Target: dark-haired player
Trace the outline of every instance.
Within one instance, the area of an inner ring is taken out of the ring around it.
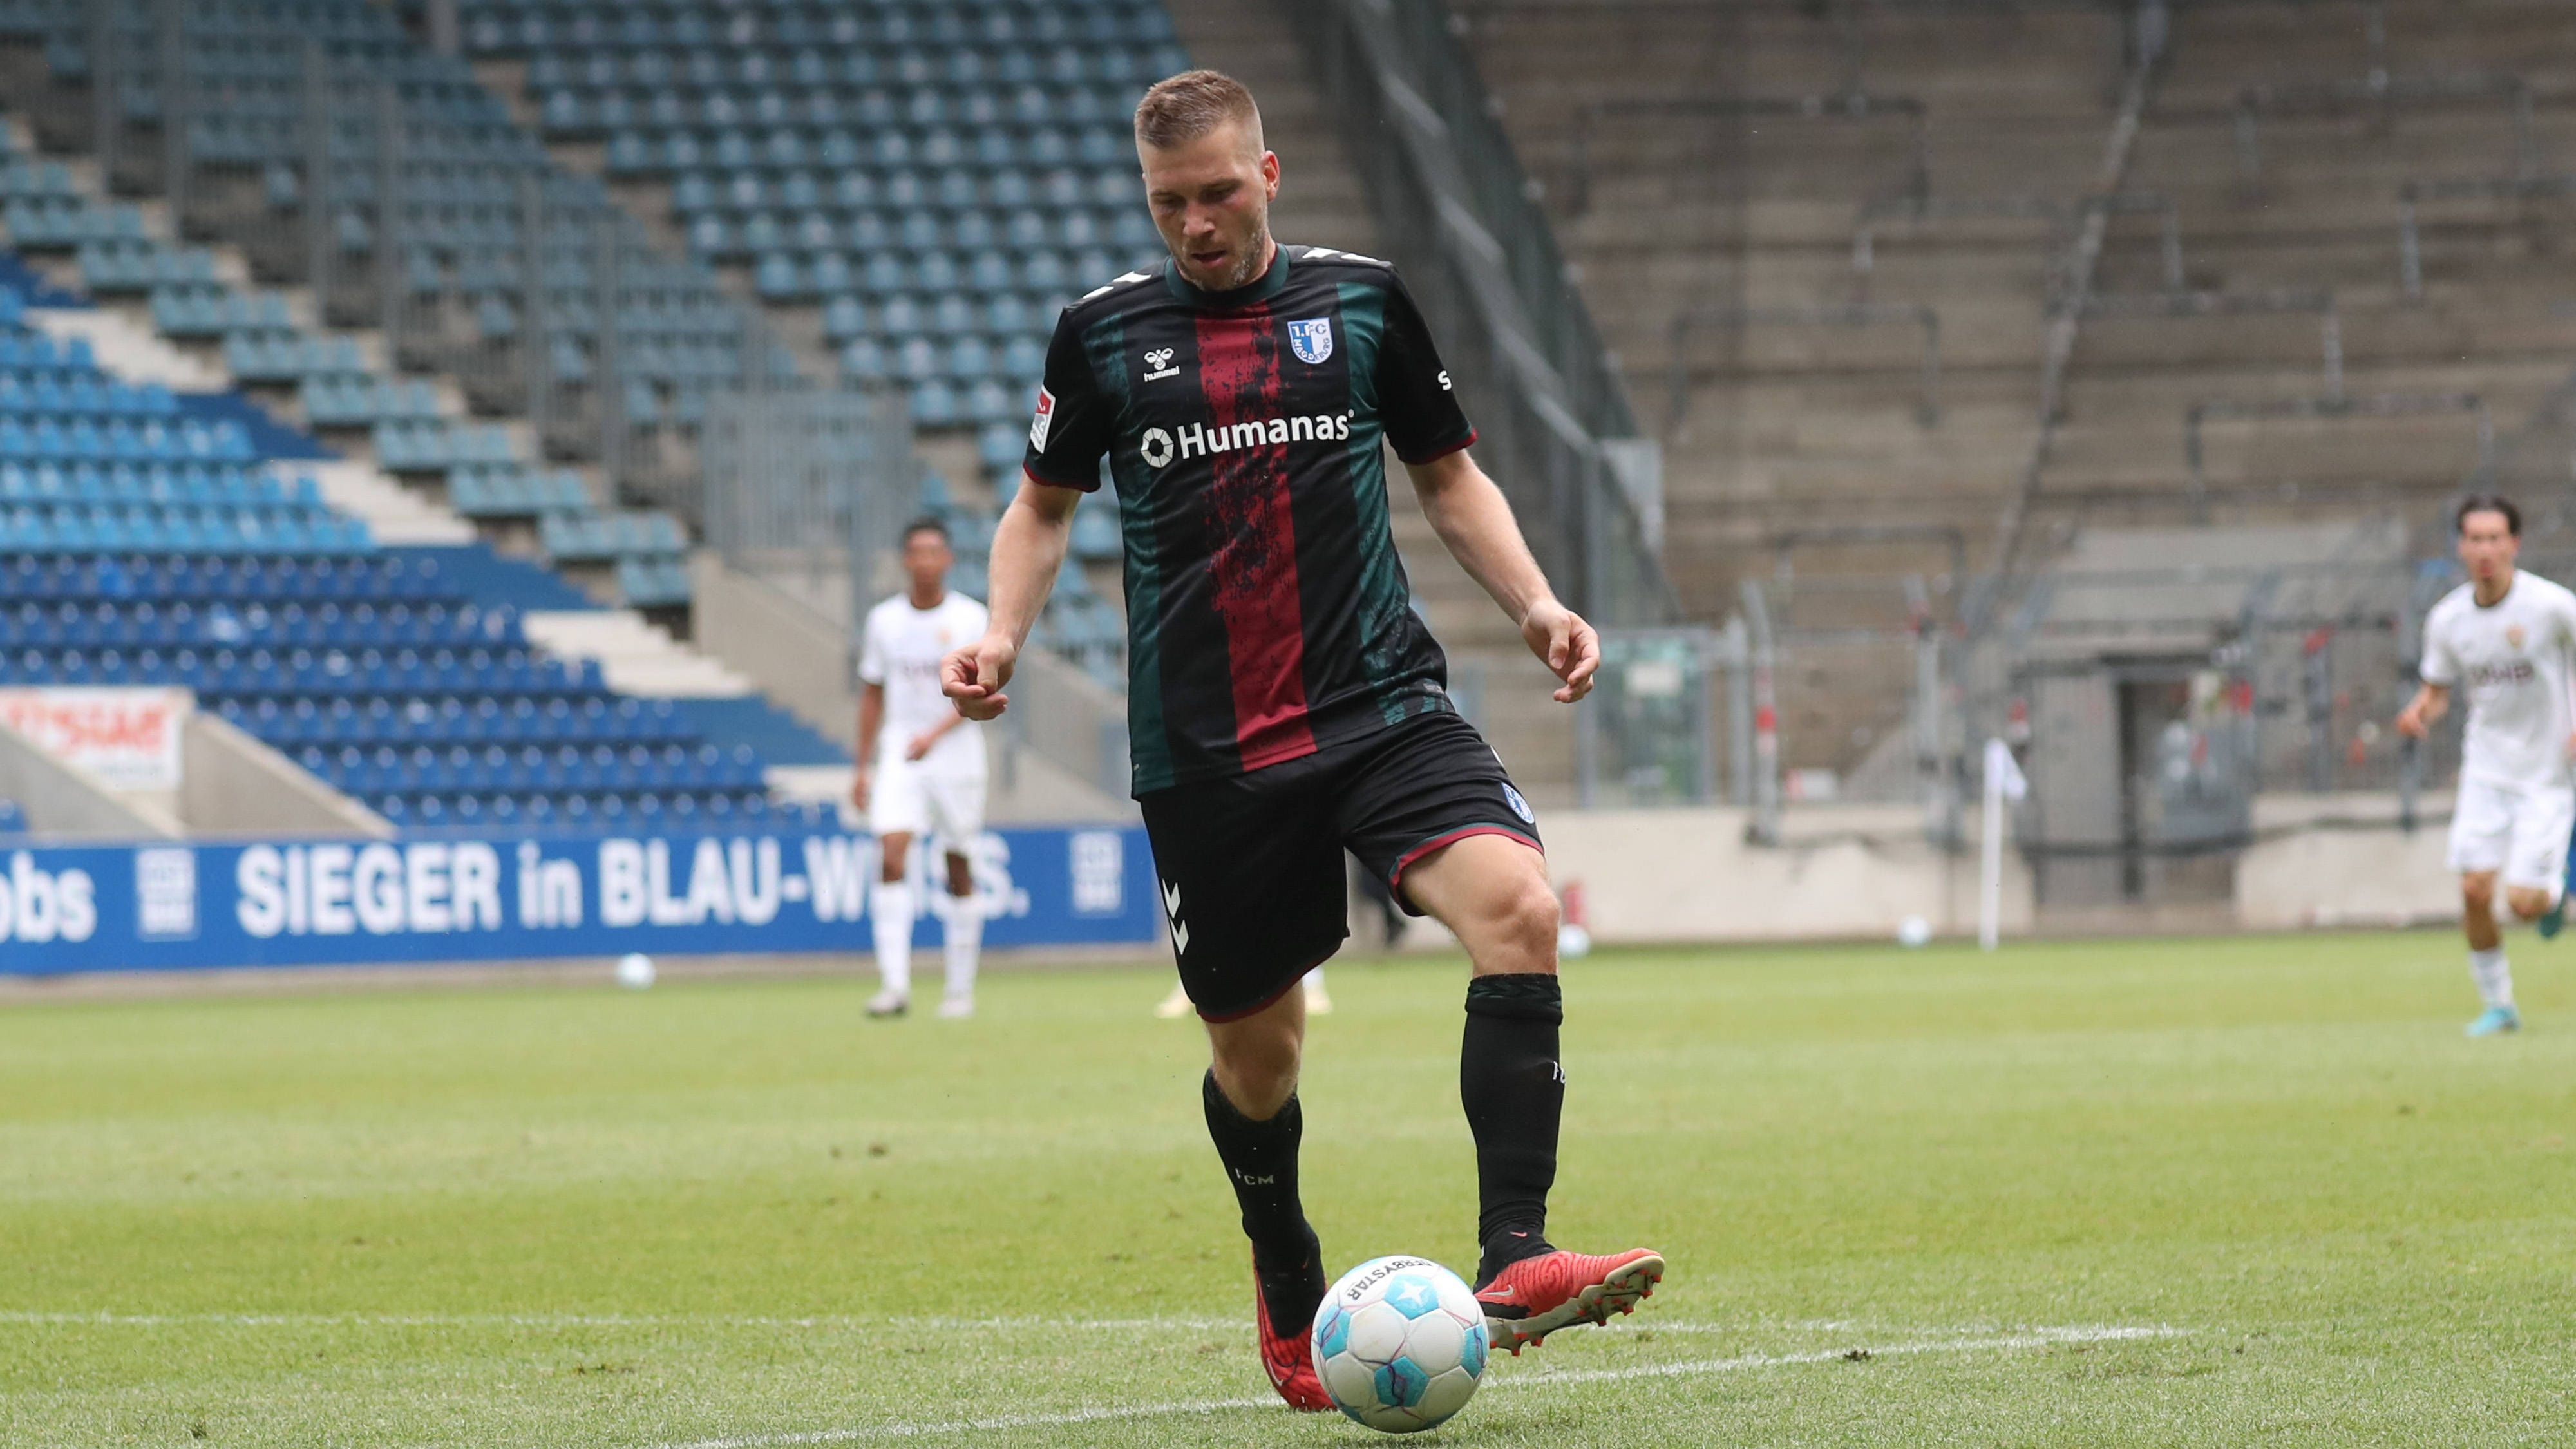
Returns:
[[[1001,523],[991,556],[993,630],[947,659],[944,687],[970,717],[999,714],[1016,657],[1062,560],[1075,502],[1109,456],[1123,521],[1134,786],[1151,838],[1179,974],[1212,1039],[1204,1112],[1252,1243],[1263,1363],[1284,1398],[1301,1409],[1328,1408],[1305,1337],[1327,1282],[1298,1194],[1303,976],[1345,937],[1344,847],[1381,876],[1404,907],[1450,926],[1473,959],[1460,1071],[1480,1187],[1478,1291],[1500,1346],[1516,1351],[1557,1328],[1628,1310],[1658,1282],[1665,1264],[1649,1250],[1594,1257],[1555,1250],[1543,1235],[1564,1091],[1555,946],[1558,921],[1531,808],[1445,691],[1445,659],[1414,613],[1390,529],[1382,444],[1396,451],[1437,534],[1561,680],[1558,701],[1582,699],[1600,659],[1595,631],[1552,595],[1500,491],[1466,453],[1474,436],[1409,292],[1385,263],[1327,248],[1276,246],[1266,220],[1280,175],[1249,92],[1226,76],[1196,70],[1156,84],[1136,111],[1136,134],[1150,208],[1170,255],[1163,265],[1116,278],[1065,310],[1049,351],[1020,490]]]
[[[2446,711],[2455,688],[2468,695],[2460,778],[2449,844],[2449,867],[2459,872],[2470,964],[2485,1010],[2466,1029],[2473,1038],[2515,1031],[2521,1025],[2495,909],[2500,878],[2509,912],[2552,937],[2561,925],[2571,830],[2576,824],[2576,782],[2571,782],[2570,761],[2576,754],[2576,705],[2570,705],[2570,651],[2576,648],[2576,593],[2517,568],[2521,516],[2512,501],[2491,494],[2464,499],[2455,514],[2458,554],[2470,578],[2434,605],[2424,625],[2421,688],[2395,721],[2400,732],[2420,740]]]
[[[983,636],[989,625],[985,606],[946,587],[954,556],[946,526],[927,516],[905,526],[902,554],[908,589],[875,605],[865,618],[858,671],[861,681],[853,798],[881,847],[881,872],[869,904],[882,989],[867,1007],[872,1017],[900,1016],[910,1008],[910,946],[918,913],[933,906],[909,878],[914,842],[936,839],[944,855],[948,900],[943,910],[945,986],[938,1014],[946,1019],[972,1016],[982,926],[968,852],[983,829],[988,767],[981,727],[963,719],[942,695],[939,666],[944,655]]]

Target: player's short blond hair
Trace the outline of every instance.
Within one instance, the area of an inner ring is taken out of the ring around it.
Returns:
[[[1134,135],[1141,145],[1159,150],[1172,148],[1200,139],[1230,121],[1240,123],[1251,152],[1257,156],[1263,149],[1261,119],[1252,93],[1236,79],[1215,70],[1199,69],[1176,74],[1153,85],[1139,102],[1134,115]]]

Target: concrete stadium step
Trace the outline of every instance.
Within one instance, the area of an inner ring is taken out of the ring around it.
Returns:
[[[230,376],[182,353],[143,324],[115,309],[101,307],[80,309],[29,308],[25,316],[29,326],[59,341],[78,339],[88,342],[99,365],[129,382],[158,384],[176,391],[214,391],[230,387]]]
[[[270,472],[283,478],[313,477],[325,501],[332,509],[365,522],[373,539],[380,544],[467,544],[477,537],[473,525],[446,508],[430,502],[369,463],[345,460],[299,460],[271,465]]]
[[[1906,126],[1894,120],[1633,116],[1594,123],[1577,207],[1575,135],[1586,108],[1632,96],[1821,94],[1849,89],[1922,101],[1931,195],[1944,201],[2035,194],[2072,198],[2092,188],[2111,116],[2122,21],[2110,7],[1821,7],[1792,0],[1454,0],[1519,153],[1542,182],[1578,279],[1638,409],[1667,443],[1667,569],[1694,612],[1731,613],[1739,575],[1795,580],[1798,610],[1840,629],[1876,627],[1891,575],[1978,567],[2035,439],[2043,303],[2068,229],[2042,222],[1887,216],[1865,278],[1850,260],[1863,210],[1911,166]],[[2503,104],[2396,105],[2386,114],[2262,116],[2263,187],[2239,179],[2233,104],[2244,85],[2393,72],[2516,71],[2535,86],[2533,135],[2544,172],[2576,168],[2576,24],[2546,0],[2389,0],[2386,54],[2367,50],[2359,8],[2234,5],[2178,7],[2174,46],[2123,187],[2168,197],[2178,213],[2184,288],[2213,293],[2313,287],[2333,294],[2346,392],[2476,392],[2503,430],[2564,373],[2576,345],[2562,246],[2576,201],[2487,199],[2422,204],[2424,289],[2406,296],[2398,269],[2398,188],[2413,178],[2505,174],[2514,134]],[[2099,315],[2085,320],[2067,378],[2065,428],[2031,512],[2040,552],[2099,517],[2175,522],[2190,484],[2182,443],[2186,410],[2203,399],[2317,397],[2329,389],[2319,317],[2289,312],[2204,321]],[[2258,521],[2421,504],[2474,458],[2468,418],[2410,422],[2212,421],[2205,458],[2215,517]],[[1926,430],[1912,418],[1920,344],[1898,330],[1825,332],[1768,324],[1690,339],[1681,415],[1671,416],[1672,316],[1688,306],[1790,307],[1863,298],[1932,304],[1941,314],[1941,422]],[[1877,675],[1784,685],[1784,716],[1821,752],[1876,728]],[[2155,218],[2114,216],[2093,278],[2097,292],[2135,294],[2171,288]],[[1842,517],[1923,531],[1899,543],[1777,543]],[[1475,628],[1472,593],[1441,596]]]
[[[597,661],[611,690],[640,696],[677,698],[749,695],[756,692],[751,682],[722,663],[678,641],[635,611],[624,609],[533,611],[521,615],[523,629],[531,642],[561,658]]]
[[[33,309],[28,324],[60,339],[86,338],[101,366],[132,381],[158,382],[179,392],[214,392],[234,389],[235,381],[216,350],[190,351],[175,345],[152,329],[147,308],[133,305],[102,305],[85,309]],[[282,478],[313,477],[329,507],[367,523],[371,536],[378,544],[453,544],[473,541],[475,528],[461,516],[407,488],[364,458],[339,460],[299,459],[272,465],[270,471]],[[247,282],[247,265],[236,246],[190,242],[213,252],[220,272],[238,285]],[[107,201],[95,163],[74,156],[66,159],[75,182],[93,201]],[[140,207],[147,234],[164,243],[180,242],[166,205]],[[13,117],[13,138],[33,150],[33,129]],[[371,333],[360,337],[362,351],[371,358],[381,355],[381,343]],[[442,380],[442,400],[452,400],[454,389]]]

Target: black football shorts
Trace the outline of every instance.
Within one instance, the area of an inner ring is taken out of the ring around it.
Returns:
[[[1500,834],[1540,849],[1534,814],[1480,734],[1460,716],[1446,711],[1416,717],[1369,736],[1249,773],[1152,791],[1139,799],[1156,862],[1161,898],[1185,991],[1204,1019],[1237,1020],[1271,1004],[1335,951],[1347,935],[1345,848],[1385,881],[1408,914],[1422,914],[1403,893],[1403,873],[1420,857],[1461,838]]]

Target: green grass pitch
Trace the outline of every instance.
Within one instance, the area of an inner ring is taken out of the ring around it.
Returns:
[[[1146,970],[999,976],[972,1023],[864,1021],[858,979],[668,982],[649,993],[543,988],[41,1003],[0,1006],[0,1445],[774,1447],[883,1441],[1049,1445],[1358,1444],[1375,1436],[1336,1417],[1295,1419],[1269,1398],[1251,1349],[1246,1257],[1198,1116],[1199,1031],[1149,1017],[1168,977]],[[1569,968],[1569,1112],[1552,1236],[1584,1249],[1658,1245],[1673,1272],[1639,1315],[1498,1363],[1468,1411],[1426,1441],[1454,1445],[2571,1444],[2576,1433],[2576,990],[2566,949],[2515,938],[2530,1030],[2515,1040],[2463,1041],[2474,1003],[2455,938],[2396,934],[2014,946],[1992,957],[1949,946],[1602,954]],[[1462,974],[1457,962],[1340,965],[1306,1073],[1307,1193],[1334,1266],[1401,1250],[1471,1266],[1472,1161],[1454,1090]]]

